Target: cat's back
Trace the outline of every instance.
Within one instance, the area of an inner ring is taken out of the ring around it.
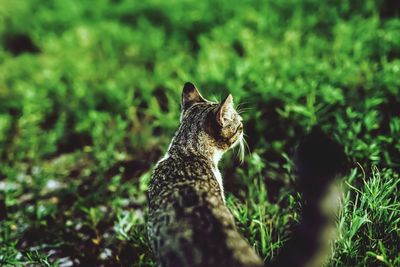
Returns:
[[[246,243],[236,230],[233,217],[224,204],[219,186],[210,167],[205,160],[198,158],[181,158],[167,157],[159,162],[154,171],[149,192],[149,216],[148,231],[153,250],[162,266],[254,266],[243,264],[243,260],[255,264],[257,259],[253,252],[249,250]]]
[[[185,188],[191,188],[198,192],[206,191],[216,196],[216,197],[221,196],[221,190],[214,176],[214,174],[209,164],[205,159],[198,157],[193,157],[177,155],[172,156],[168,155],[161,159],[157,164],[153,172],[151,181],[150,181],[148,194],[149,194],[150,205],[159,199],[161,200],[168,196],[173,195],[177,192],[180,192],[182,196],[186,194],[181,191]],[[195,192],[190,192],[188,194],[192,194]]]

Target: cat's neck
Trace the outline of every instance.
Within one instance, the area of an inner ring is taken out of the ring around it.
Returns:
[[[223,154],[223,151],[218,149],[210,150],[211,149],[205,150],[199,150],[190,146],[175,145],[172,142],[166,154],[163,159],[170,157],[181,159],[182,158],[201,158],[207,162],[219,186],[223,202],[225,203],[225,199],[223,183],[221,174],[218,167],[218,164]]]
[[[216,148],[210,149],[203,148],[203,149],[198,147],[198,145],[193,145],[181,144],[171,143],[170,147],[168,149],[167,153],[169,156],[186,157],[199,157],[205,159],[211,166],[212,167],[217,169],[218,168],[218,164],[221,159],[224,152],[221,150]]]
[[[196,139],[191,136],[188,136],[187,133],[180,128],[176,133],[169,146],[167,153],[172,156],[177,155],[177,156],[192,157],[200,157],[204,159],[209,162],[212,167],[218,168],[218,164],[221,158],[224,153],[224,151],[214,146],[211,146],[206,143],[207,142],[201,141],[206,139],[206,137],[202,135],[198,135]]]

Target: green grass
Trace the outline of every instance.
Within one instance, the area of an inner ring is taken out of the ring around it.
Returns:
[[[66,266],[71,263],[86,266],[155,266],[146,238],[146,191],[152,168],[165,150],[179,122],[180,91],[185,80],[194,82],[205,97],[220,99],[230,92],[242,107],[249,150],[241,167],[234,152],[225,156],[221,166],[226,186],[228,205],[236,218],[240,230],[264,259],[271,260],[289,237],[301,209],[293,181],[291,152],[299,138],[317,123],[343,144],[353,163],[351,174],[345,177],[343,209],[338,217],[339,236],[332,246],[332,255],[327,266],[400,266],[400,52],[400,17],[393,1],[318,1],[314,0],[256,1],[197,1],[181,0],[167,1],[89,0],[73,1],[14,1],[0,0],[0,266]]]

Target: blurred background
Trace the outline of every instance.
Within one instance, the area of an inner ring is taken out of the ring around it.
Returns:
[[[368,0],[344,1],[291,0],[277,1],[104,0],[94,1],[34,0],[24,1],[0,0],[0,266],[154,266],[146,235],[146,191],[152,168],[166,149],[179,123],[181,89],[185,81],[194,82],[207,99],[218,100],[230,93],[242,108],[248,145],[244,164],[239,166],[235,150],[227,155],[221,165],[230,207],[241,231],[265,260],[273,258],[287,239],[294,224],[298,221],[300,206],[293,182],[291,152],[300,137],[317,123],[343,144],[353,163],[351,174],[346,178],[343,210],[338,219],[339,234],[327,266],[400,266],[400,193],[400,19],[397,1]]]

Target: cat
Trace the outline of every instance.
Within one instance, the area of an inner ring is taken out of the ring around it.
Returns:
[[[148,196],[149,208],[147,229],[151,247],[159,266],[164,267],[196,266],[243,267],[265,266],[260,257],[237,230],[233,216],[225,204],[225,200],[222,177],[217,165],[224,152],[243,142],[243,125],[242,118],[234,108],[233,98],[230,94],[220,103],[212,102],[205,99],[193,84],[188,82],[184,85],[182,93],[180,125],[173,138],[165,155],[156,165],[149,185]],[[332,218],[338,205],[328,211],[324,210],[321,205],[336,177],[342,173],[345,157],[343,149],[317,129],[314,129],[299,146],[296,157],[297,169],[304,200],[302,221],[294,232],[292,239],[285,244],[275,261],[267,264],[267,266],[319,266],[324,263],[327,240],[323,238],[325,230],[333,225]],[[329,153],[326,161],[322,160],[325,153]]]

